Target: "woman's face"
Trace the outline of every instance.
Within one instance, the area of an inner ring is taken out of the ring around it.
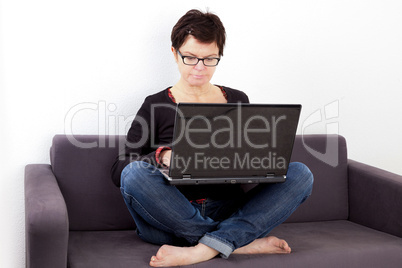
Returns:
[[[202,61],[199,61],[197,65],[193,66],[185,65],[182,59],[175,49],[172,48],[179,70],[181,74],[181,79],[188,84],[187,86],[197,87],[201,87],[209,83],[217,67],[208,67],[204,65]],[[200,58],[205,58],[210,57],[219,58],[219,50],[215,42],[211,43],[202,43],[197,40],[193,36],[189,35],[179,50],[182,56],[190,56]]]

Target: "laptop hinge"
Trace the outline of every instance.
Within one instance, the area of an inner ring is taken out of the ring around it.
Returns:
[[[191,175],[189,174],[183,174],[182,179],[191,179]]]

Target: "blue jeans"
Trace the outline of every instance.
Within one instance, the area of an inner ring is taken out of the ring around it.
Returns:
[[[313,176],[309,169],[302,163],[290,163],[286,181],[282,183],[270,184],[260,184],[236,200],[214,200],[208,199],[201,203],[191,202],[175,187],[166,182],[162,174],[154,166],[145,162],[137,161],[129,164],[124,169],[121,176],[121,191],[127,206],[137,226],[137,232],[142,240],[159,245],[166,244],[181,246],[188,246],[202,243],[220,252],[222,257],[227,258],[236,249],[244,246],[259,238],[265,237],[271,230],[286,220],[311,194],[313,182]]]

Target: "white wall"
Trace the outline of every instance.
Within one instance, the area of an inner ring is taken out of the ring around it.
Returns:
[[[269,1],[207,1],[183,0],[175,1],[87,0],[53,1],[1,0],[0,5],[0,104],[2,153],[0,187],[1,226],[0,231],[0,267],[24,267],[25,262],[23,180],[25,165],[29,163],[49,163],[49,151],[52,135],[69,132],[80,134],[124,134],[129,117],[135,113],[145,96],[175,83],[179,76],[170,51],[170,31],[177,19],[191,8],[208,8],[220,16],[226,27],[228,36],[226,50],[213,82],[247,91],[252,102],[269,103],[302,103],[303,109],[299,133],[318,133],[335,132],[346,136],[350,158],[402,174],[401,132],[402,46],[402,2],[398,0],[332,1],[304,0]]]

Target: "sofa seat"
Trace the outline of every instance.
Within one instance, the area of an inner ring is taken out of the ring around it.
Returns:
[[[210,261],[192,266],[193,267],[233,267],[234,263],[239,267],[338,267],[399,267],[402,262],[402,240],[398,237],[362,226],[346,220],[333,221],[300,223],[285,223],[273,230],[271,234],[287,240],[292,248],[292,253],[287,255],[264,255],[252,256],[232,254],[227,261],[218,257]],[[77,268],[95,267],[100,268],[105,267],[147,267],[151,256],[158,250],[159,246],[146,243],[140,240],[133,230],[127,231],[104,231],[86,232],[74,231],[70,232],[69,240],[68,267]]]

